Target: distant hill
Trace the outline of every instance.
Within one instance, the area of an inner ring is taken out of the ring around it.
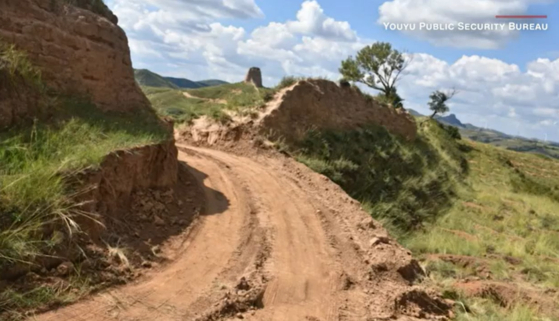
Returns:
[[[202,87],[218,86],[221,85],[228,84],[230,83],[220,80],[213,79],[210,79],[206,80],[199,81],[196,83],[203,85]]]
[[[145,69],[134,70],[135,76],[136,81],[142,86],[153,87],[162,87],[166,88],[179,89],[183,88],[188,89],[194,89],[221,85],[229,83],[221,80],[212,79],[199,81],[194,81],[184,78],[164,77],[149,70]]]
[[[165,78],[161,76],[146,69],[134,69],[134,75],[136,80],[141,86],[156,87],[161,87],[177,89],[180,88]]]
[[[173,84],[177,87],[180,88],[184,88],[193,89],[197,88],[206,87],[205,86],[197,82],[192,81],[188,79],[180,78],[166,77],[162,77],[165,79],[169,82]]]
[[[559,159],[559,143],[549,142],[543,142],[538,140],[509,135],[492,129],[481,128],[471,124],[461,122],[453,113],[447,116],[434,116],[439,122],[459,128],[461,135],[475,141],[486,143],[493,145],[520,152],[528,152],[543,155],[550,157]],[[418,117],[425,116],[420,113],[412,109],[408,109],[408,112],[412,115]]]
[[[436,119],[449,125],[456,126],[454,127],[464,128],[465,126],[456,116],[455,114],[451,114],[447,116],[435,116]]]

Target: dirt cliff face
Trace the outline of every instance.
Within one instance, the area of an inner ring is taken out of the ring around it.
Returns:
[[[367,99],[363,94],[350,87],[340,87],[333,82],[325,80],[309,80],[300,82],[285,91],[275,104],[270,104],[269,109],[261,120],[262,127],[265,132],[272,132],[290,142],[302,139],[310,129],[322,129],[341,130],[354,128],[361,125],[374,124],[386,127],[392,133],[400,135],[408,139],[415,138],[417,130],[415,121],[403,111],[399,111],[382,105],[371,99]]]
[[[42,78],[48,86],[63,93],[87,95],[103,110],[112,110],[127,111],[148,106],[148,102],[135,82],[133,72],[127,38],[123,30],[115,24],[117,19],[108,9],[95,13],[89,10],[66,4],[66,1],[56,0],[51,1],[37,0],[1,0],[0,5],[0,41],[15,45],[18,49],[27,53],[32,63],[42,71]]]
[[[117,215],[118,211],[127,212],[131,196],[134,191],[150,189],[164,189],[176,185],[178,168],[177,151],[173,141],[163,143],[140,147],[130,150],[116,151],[108,155],[101,164],[100,168],[84,175],[80,185],[85,185],[89,193],[82,195],[83,200],[92,201],[86,210],[90,212],[100,214],[104,217],[111,217]]]
[[[44,108],[44,103],[40,94],[19,75],[10,75],[8,70],[7,64],[0,59],[0,131],[10,126],[21,122],[30,115],[37,115]]]

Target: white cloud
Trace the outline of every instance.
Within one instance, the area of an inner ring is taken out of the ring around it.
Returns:
[[[344,21],[336,21],[332,18],[326,16],[317,1],[313,0],[303,2],[302,6],[297,15],[297,21],[288,21],[287,26],[292,32],[308,35],[314,35],[330,39],[352,41],[357,39],[356,32],[352,30],[350,24]]]
[[[249,67],[256,66],[262,68],[265,85],[274,86],[283,75],[310,76],[325,76],[333,80],[337,80],[340,61],[374,41],[362,38],[346,23],[327,16],[316,1],[304,1],[292,20],[270,22],[250,30],[236,25],[224,25],[221,19],[261,17],[262,13],[252,1],[191,0],[187,2],[176,0],[112,0],[109,4],[120,18],[120,24],[128,33],[135,68],[147,68],[164,75],[189,78],[195,80],[214,78],[239,82]],[[522,134],[543,137],[542,124],[559,122],[559,60],[537,59],[524,66],[476,55],[464,56],[453,62],[448,62],[424,53],[416,53],[413,58],[398,89],[407,107],[426,113],[428,96],[433,90],[457,88],[460,93],[450,102],[451,110],[463,121],[481,125],[487,122],[491,127],[514,134],[518,131]],[[416,0],[408,2],[420,17],[433,13],[434,7],[441,10],[434,13],[442,17],[452,14],[455,19],[468,12],[468,4],[461,0],[437,7],[434,0]],[[486,4],[508,9],[513,1],[517,5],[527,4],[528,0],[500,1],[488,0]],[[396,18],[405,19],[411,12],[391,9]],[[395,0],[388,3],[407,4],[404,0]],[[415,6],[416,1],[424,6]]]
[[[359,38],[348,22],[335,20],[327,15],[316,1],[304,1],[296,14],[296,19],[282,22],[273,22],[256,28],[249,34],[241,27],[223,25],[220,20],[232,18],[257,18],[264,15],[252,0],[192,0],[187,2],[180,0],[112,0],[109,5],[121,19],[120,24],[126,31],[129,37],[135,65],[142,68],[149,67],[160,73],[197,79],[208,78],[220,78],[230,81],[238,81],[250,66],[258,66],[263,70],[265,81],[275,84],[283,76],[288,74],[301,75],[326,75],[333,78],[338,76],[337,69],[339,62],[365,45],[365,41]]]
[[[482,125],[487,120],[491,127],[514,134],[516,129],[511,125],[511,121],[518,122],[524,130],[526,135],[530,133],[540,133],[540,125],[559,121],[559,87],[548,88],[549,76],[542,77],[540,73],[552,73],[559,63],[559,59],[552,61],[545,59],[539,59],[528,64],[527,70],[523,72],[516,64],[508,64],[499,60],[476,56],[465,56],[450,64],[430,55],[424,54],[415,54],[408,69],[408,74],[403,78],[399,89],[408,106],[424,113],[428,111],[426,103],[430,92],[438,89],[457,88],[459,93],[451,102],[451,112],[457,113],[462,120]]]
[[[530,5],[550,1],[542,0],[420,0],[390,0],[383,3],[379,8],[379,23],[411,23],[418,24],[422,22],[443,24],[464,22],[465,23],[502,23],[506,21],[494,19],[496,15],[519,15],[526,14]],[[461,31],[429,31],[425,30],[403,31],[407,34],[430,42],[436,45],[444,46],[489,49],[499,48],[518,36],[518,32],[506,29],[505,30]]]

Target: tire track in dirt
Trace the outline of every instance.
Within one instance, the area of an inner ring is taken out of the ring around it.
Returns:
[[[276,321],[293,320],[323,321],[400,320],[418,320],[412,316],[428,316],[433,310],[423,313],[424,306],[438,303],[420,289],[412,286],[405,277],[414,264],[408,252],[383,235],[385,231],[377,226],[337,185],[297,163],[273,158],[258,160],[211,149],[179,145],[179,160],[184,161],[204,193],[206,206],[195,224],[184,233],[181,245],[173,256],[173,262],[154,270],[144,280],[96,295],[85,301],[38,316],[39,321],[187,321],[210,321],[235,319]]]
[[[184,242],[175,256],[176,261],[152,273],[149,279],[137,284],[120,287],[95,296],[88,300],[35,317],[38,321],[79,321],[116,320],[120,321],[177,320],[189,320],[185,316],[192,315],[194,311],[188,308],[193,304],[202,305],[197,299],[211,296],[207,293],[212,293],[219,275],[233,258],[241,239],[240,232],[246,219],[246,213],[250,212],[248,195],[224,173],[226,168],[202,158],[189,156],[181,152],[179,160],[186,161],[198,182],[204,189],[206,207],[198,222],[185,236]]]
[[[335,260],[335,254],[330,246],[317,214],[317,210],[303,191],[280,174],[263,167],[251,160],[212,150],[190,148],[196,151],[228,165],[242,177],[248,181],[248,185],[258,190],[258,198],[266,205],[265,218],[261,221],[267,221],[273,231],[273,237],[271,257],[266,266],[266,272],[272,280],[267,284],[263,302],[264,309],[259,310],[249,319],[260,320],[304,320],[308,318],[322,320],[338,320],[336,288],[339,284],[340,267]]]

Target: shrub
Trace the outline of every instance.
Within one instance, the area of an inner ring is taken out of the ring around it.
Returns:
[[[458,140],[462,139],[459,129],[456,127],[451,125],[447,125],[440,123],[438,123],[441,128],[451,137]]]
[[[10,45],[0,42],[0,72],[4,69],[7,73],[11,85],[16,85],[17,79],[18,77],[24,80],[29,85],[42,92],[45,89],[42,82],[41,75],[41,71],[31,63],[26,53],[23,52],[16,49],[15,45]]]
[[[351,86],[350,82],[348,80],[344,79],[340,79],[339,82],[339,86],[342,88],[350,88]]]
[[[299,81],[303,79],[301,78],[300,78],[292,76],[284,76],[276,87],[276,90],[279,90],[284,88],[289,87],[293,85]]]

